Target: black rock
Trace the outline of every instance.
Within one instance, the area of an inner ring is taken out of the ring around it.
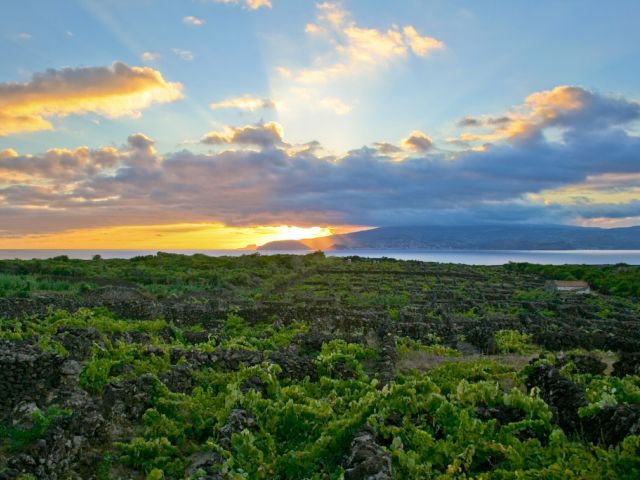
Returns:
[[[375,433],[370,427],[363,427],[356,435],[351,445],[350,452],[345,465],[345,471],[344,476],[345,480],[392,480],[392,472],[391,457],[376,441]]]

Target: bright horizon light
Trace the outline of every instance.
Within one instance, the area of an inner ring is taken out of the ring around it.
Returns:
[[[347,233],[368,228],[360,226],[344,226],[332,227],[328,226],[300,227],[288,225],[272,226],[234,227],[212,224],[194,223],[186,224],[106,227],[74,230],[42,235],[29,235],[17,238],[0,238],[0,249],[167,249],[251,249],[270,242],[286,240],[297,240],[326,237],[338,233]]]

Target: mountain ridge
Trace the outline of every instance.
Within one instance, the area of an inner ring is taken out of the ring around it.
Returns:
[[[276,241],[262,245],[257,249],[266,251],[275,250],[384,249],[478,250],[631,250],[640,249],[640,226],[612,228],[584,227],[565,225],[532,225],[475,225],[445,226],[437,225],[382,227],[350,233],[311,239]]]

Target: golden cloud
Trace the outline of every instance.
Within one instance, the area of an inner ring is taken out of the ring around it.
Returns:
[[[270,0],[246,0],[246,3],[249,8],[254,10],[262,7],[266,7],[271,8],[272,5]]]
[[[434,38],[420,35],[413,26],[408,25],[404,27],[403,32],[406,40],[415,54],[419,56],[426,56],[433,50],[443,49],[444,45],[442,42]]]
[[[463,132],[457,139],[463,142],[491,142],[533,135],[548,127],[557,127],[563,129],[580,127],[580,129],[593,128],[599,129],[614,125],[621,125],[640,116],[640,104],[615,97],[603,96],[581,87],[561,85],[546,91],[535,92],[527,96],[523,104],[511,109],[501,116],[469,117],[464,118],[457,124],[462,127],[484,129],[484,132],[476,133]]]
[[[242,146],[256,146],[262,148],[268,148],[280,145],[282,144],[283,132],[281,125],[276,122],[270,122],[254,125],[246,125],[242,127],[227,128],[223,131],[219,132],[214,131],[207,134],[201,139],[202,143],[212,145],[219,145],[230,144]]]
[[[583,107],[584,95],[585,91],[579,88],[568,86],[558,86],[549,91],[535,92],[531,94],[525,99],[525,103],[522,109],[506,117],[510,120],[498,125],[497,132],[501,135],[508,138],[527,134],[530,130],[541,127],[553,121],[561,114],[574,110],[578,110]]]
[[[401,144],[404,149],[421,153],[427,152],[433,148],[433,142],[432,138],[423,132],[419,131],[413,131],[408,137],[402,140]]]
[[[53,129],[48,119],[52,117],[63,117],[73,114],[95,113],[111,118],[123,116],[139,116],[142,110],[155,103],[165,103],[174,101],[182,97],[182,87],[180,83],[166,82],[159,71],[147,67],[130,67],[117,61],[111,67],[67,68],[59,70],[49,70],[44,73],[35,74],[29,83],[0,83],[0,137],[17,133]]]
[[[529,195],[532,200],[546,204],[556,203],[566,205],[597,203],[606,204],[622,204],[637,201],[640,197],[640,173],[606,173],[604,174],[588,176],[585,181],[553,189],[544,190],[538,193]]]
[[[14,150],[10,148],[0,151],[0,160],[18,157],[18,153]]]
[[[319,83],[338,76],[350,74],[367,66],[386,65],[392,60],[405,57],[411,52],[420,57],[425,57],[434,50],[444,49],[444,44],[435,38],[419,34],[413,26],[407,25],[402,29],[395,25],[385,31],[372,28],[362,28],[350,19],[349,13],[336,3],[326,2],[317,5],[317,22],[307,24],[305,29],[307,33],[325,37],[333,47],[338,60],[319,67],[299,70],[295,77],[301,83]],[[292,73],[288,69],[280,67],[279,71],[283,74]]]

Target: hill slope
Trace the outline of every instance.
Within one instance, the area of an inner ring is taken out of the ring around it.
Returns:
[[[272,242],[259,247],[260,250],[278,250],[289,249],[295,243],[296,249],[306,248],[311,249],[321,248],[321,241],[324,248],[328,244],[334,249],[377,248],[415,248],[469,250],[572,250],[583,249],[606,250],[640,249],[640,227],[615,228],[610,229],[556,225],[478,225],[476,226],[420,226],[386,227],[317,239],[306,239],[298,242]]]

